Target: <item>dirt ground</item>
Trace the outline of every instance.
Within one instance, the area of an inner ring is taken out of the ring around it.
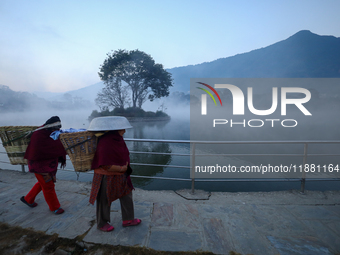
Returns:
[[[140,247],[130,247],[83,243],[80,236],[74,239],[59,238],[58,235],[46,235],[45,233],[19,227],[11,226],[5,223],[0,222],[0,254],[9,255],[13,254],[42,255],[48,255],[52,254],[59,255],[66,255],[70,254],[74,255],[83,254],[107,255],[111,254],[128,255],[128,254],[135,255],[166,255],[170,254],[183,255],[191,255],[195,254],[200,255],[211,255],[214,253],[208,252],[162,252]],[[230,252],[231,255],[237,255],[237,253]]]

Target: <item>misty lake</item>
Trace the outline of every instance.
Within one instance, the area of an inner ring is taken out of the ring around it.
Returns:
[[[170,166],[190,166],[190,157],[181,155],[169,155],[172,154],[190,154],[190,145],[185,143],[149,142],[141,142],[126,141],[131,153],[131,163],[167,165],[169,167],[151,166],[144,166],[132,165],[134,170],[133,175],[144,176],[154,176],[164,178],[175,178],[190,179],[190,173],[188,168],[175,168]],[[133,129],[128,129],[124,137],[127,138],[170,140],[190,140],[190,114],[186,108],[181,111],[171,115],[171,120],[167,121],[137,122],[131,122]],[[195,189],[211,191],[226,191],[230,192],[253,191],[273,191],[295,189],[300,190],[300,181],[264,181],[246,180],[239,179],[236,181],[195,181]],[[70,111],[56,114],[46,113],[38,115],[16,114],[3,115],[0,121],[0,126],[31,125],[42,125],[51,115],[56,115],[60,116],[64,128],[87,128],[89,124],[87,117],[89,112],[74,112]],[[132,178],[135,187],[150,190],[168,190],[191,189],[191,181],[183,181],[158,179],[140,178]],[[65,170],[59,170],[57,178],[67,180],[92,181],[93,172],[82,173],[76,174],[73,170],[72,164],[69,159]],[[340,181],[306,181],[306,190],[337,190],[339,186]],[[0,148],[0,168],[21,171],[21,166],[15,165],[10,165],[7,155],[2,145]],[[155,152],[168,153],[164,155],[156,154],[140,154],[134,153],[134,151]],[[249,163],[248,159],[234,157],[229,159]],[[210,151],[209,146],[198,149],[201,152],[206,153]],[[232,135],[226,139],[234,140],[238,138]],[[251,151],[256,151],[259,149],[255,148]],[[237,150],[234,145],[233,150]],[[27,166],[25,168],[27,172]]]

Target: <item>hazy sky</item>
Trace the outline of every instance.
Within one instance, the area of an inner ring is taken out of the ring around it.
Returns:
[[[320,35],[332,35],[340,38],[340,0],[334,0],[211,0],[207,1],[191,0],[120,1],[110,0],[105,1],[97,0],[90,1],[60,0],[0,0],[0,84],[5,85],[16,91],[42,91],[63,92],[88,86],[100,81],[98,71],[108,52],[119,49],[133,50],[138,49],[152,56],[156,62],[168,68],[197,64],[250,51],[283,40],[301,30],[306,29]]]

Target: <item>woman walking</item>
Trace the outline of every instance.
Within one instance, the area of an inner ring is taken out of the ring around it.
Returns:
[[[90,198],[91,205],[96,201],[96,210],[97,226],[101,231],[108,232],[114,230],[113,226],[109,224],[110,220],[110,213],[111,203],[117,199],[121,200],[120,201],[122,216],[122,223],[123,227],[139,225],[142,220],[134,218],[134,208],[132,194],[133,186],[129,175],[131,174],[129,151],[123,138],[126,128],[133,128],[125,117],[100,117],[92,120],[88,131],[101,131],[99,139],[95,155],[92,164],[92,169],[94,169],[94,173]]]
[[[52,132],[61,128],[60,118],[57,116],[53,116],[45,122],[45,124],[33,132],[30,142],[26,150],[24,158],[28,160],[28,164],[29,172],[34,173],[38,181],[26,196],[22,196],[20,200],[30,207],[35,207],[38,205],[35,201],[36,196],[42,191],[50,210],[56,214],[62,214],[64,211],[61,207],[55,191],[55,185],[58,163],[60,162],[62,167],[65,167],[66,163],[66,152],[60,140],[54,140],[49,136]]]

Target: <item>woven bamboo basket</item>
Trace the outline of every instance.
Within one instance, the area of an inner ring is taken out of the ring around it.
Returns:
[[[83,172],[90,171],[93,158],[95,154],[97,143],[97,138],[94,134],[94,132],[86,131],[81,132],[67,133],[61,133],[59,138],[71,160],[75,171],[79,172]]]
[[[9,158],[11,165],[27,165],[27,160],[23,158],[30,140],[31,134],[34,130],[38,128],[38,126],[2,126],[0,129],[0,135],[2,142],[3,146],[5,149]]]

